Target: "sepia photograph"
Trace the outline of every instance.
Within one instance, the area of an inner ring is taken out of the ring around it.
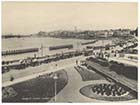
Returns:
[[[138,2],[49,2],[45,1],[41,2],[30,1],[30,2],[24,1],[20,2],[14,1],[1,1],[1,31],[1,42],[2,46],[1,51],[1,75],[2,79],[1,84],[2,103],[98,103],[102,103],[113,102],[117,103],[121,102],[128,103],[138,103]]]

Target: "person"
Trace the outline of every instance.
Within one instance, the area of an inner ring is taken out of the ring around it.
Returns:
[[[76,60],[76,65],[78,65],[78,60]]]
[[[10,81],[13,81],[14,79],[13,75],[12,77],[11,75]]]

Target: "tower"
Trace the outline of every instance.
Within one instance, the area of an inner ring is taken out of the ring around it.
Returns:
[[[77,32],[77,26],[75,26],[74,29],[75,32]]]

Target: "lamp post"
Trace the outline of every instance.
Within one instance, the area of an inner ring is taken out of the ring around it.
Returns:
[[[40,48],[41,52],[41,56],[43,56],[43,48],[44,48],[42,43]]]
[[[57,81],[58,77],[56,73],[55,73],[53,78],[54,80],[54,92],[55,94],[54,99],[56,103],[56,99],[57,89]]]

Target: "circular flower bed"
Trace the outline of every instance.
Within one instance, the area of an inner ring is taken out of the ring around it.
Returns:
[[[115,84],[97,84],[92,87],[92,92],[93,90],[94,94],[96,94],[104,96],[113,96],[111,97],[116,96],[122,96],[129,93],[127,92],[129,91],[127,91],[123,88]]]
[[[136,98],[132,96],[129,91],[128,91],[124,88],[118,85],[114,84],[109,84],[111,83],[106,84],[102,83],[103,84],[92,84],[84,87],[80,89],[80,93],[87,97],[99,100],[108,101],[125,101],[134,99]]]

